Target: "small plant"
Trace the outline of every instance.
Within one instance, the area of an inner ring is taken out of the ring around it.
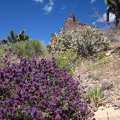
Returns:
[[[95,71],[92,72],[91,77],[95,80],[99,80],[100,76],[100,72],[99,72],[95,70]]]
[[[103,96],[104,98],[104,95],[102,89],[98,87],[90,87],[86,93],[85,94],[86,99],[87,98],[89,103],[94,103],[94,105],[97,109],[98,108],[99,102],[99,101]]]
[[[105,52],[100,51],[100,53],[99,51],[96,55],[96,58],[99,60],[105,58],[106,56]]]
[[[80,87],[80,83],[76,80],[73,79],[72,76],[61,70],[56,63],[55,59],[54,58],[51,60],[41,59],[41,61],[38,61],[34,58],[30,60],[25,59],[21,59],[19,63],[13,63],[13,64],[6,67],[0,68],[0,119],[3,120],[9,120],[7,119],[14,120],[21,120],[19,119],[26,120],[86,120],[93,116],[93,114],[92,113],[88,111],[88,105],[83,97],[82,92],[83,87]]]
[[[72,51],[72,50],[68,50],[60,54],[56,54],[54,55],[57,63],[59,67],[63,69],[69,73],[72,74],[74,73],[76,67],[75,64],[76,60],[79,60],[75,58],[77,57],[76,56],[75,52]]]

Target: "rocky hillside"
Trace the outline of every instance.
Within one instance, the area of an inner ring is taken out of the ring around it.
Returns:
[[[90,26],[86,24],[81,22],[75,18],[74,14],[70,14],[68,18],[66,19],[62,28],[58,34],[53,33],[51,37],[51,39],[47,47],[49,52],[53,53],[60,53],[66,51],[70,49],[77,53],[79,55],[83,56],[87,56],[100,51],[103,50],[107,49],[109,42],[108,38],[104,36],[104,34],[102,32],[95,28],[93,28]]]
[[[103,90],[104,94],[104,98],[98,101],[102,105],[100,105],[97,110],[94,106],[94,102],[93,104],[91,101],[90,108],[95,111],[95,116],[96,120],[120,120],[120,114],[119,116],[120,110],[120,72],[120,42],[112,42],[112,45],[110,45],[110,50],[109,50],[105,52],[104,50],[105,55],[104,57],[93,61],[89,59],[81,61],[77,66],[76,71],[75,69],[74,77],[76,77],[79,75],[81,76],[80,79],[83,85],[85,85],[89,88],[90,87],[94,88],[95,87],[101,87],[105,90]],[[101,55],[99,57],[103,55],[101,53]]]
[[[85,23],[81,22],[81,21],[76,19],[74,14],[71,13],[68,18],[67,17],[64,21],[64,24],[62,28],[58,34],[62,32],[66,32],[71,31],[79,29],[77,28],[81,29],[85,26],[89,26]],[[52,33],[51,37],[51,41],[56,37],[56,33]]]
[[[78,63],[74,74],[74,78],[77,78],[80,74],[80,79],[83,85],[85,85],[89,88],[90,87],[101,87],[105,90],[103,90],[104,94],[104,98],[97,103],[100,103],[102,107],[98,108],[95,108],[94,103],[91,103],[90,106],[92,110],[97,111],[95,116],[96,120],[105,120],[103,119],[112,120],[119,120],[120,118],[119,114],[120,106],[120,77],[119,73],[120,69],[120,43],[119,34],[120,32],[115,29],[106,29],[108,30],[102,29],[96,29],[86,24],[81,22],[75,18],[74,14],[70,14],[68,18],[66,19],[62,28],[58,34],[53,33],[51,37],[51,40],[48,46],[48,50],[53,53],[57,53],[66,51],[67,50],[71,49],[75,52],[80,55],[82,54],[87,56],[90,55],[94,55],[90,53],[93,53],[98,54],[93,58],[95,59],[85,59],[81,60],[79,64]],[[108,108],[109,109],[111,110],[111,106],[112,107],[112,111],[109,112]],[[114,115],[110,113],[111,112],[116,113]],[[101,110],[106,111],[100,113]],[[117,109],[118,111],[114,110]]]

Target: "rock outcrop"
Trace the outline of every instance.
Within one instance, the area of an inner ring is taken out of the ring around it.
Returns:
[[[62,30],[62,32],[66,32],[78,29],[79,28],[81,28],[85,26],[89,26],[85,23],[83,23],[76,19],[74,14],[71,13],[68,18],[65,19],[64,24],[62,28],[59,32],[58,35]],[[56,33],[52,33],[50,41],[51,41],[56,37]]]
[[[70,14],[68,18],[66,19],[65,20],[64,25],[62,30],[64,31],[68,31],[75,30],[78,28],[83,28],[81,27],[88,25],[86,24],[81,22],[75,18],[74,14]]]

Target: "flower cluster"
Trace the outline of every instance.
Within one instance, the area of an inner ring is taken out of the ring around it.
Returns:
[[[0,69],[0,119],[13,120],[11,119],[18,120],[16,119],[33,120],[70,120],[70,119],[74,120],[78,120],[87,119],[91,117],[92,117],[92,115],[88,110],[88,106],[83,97],[81,92],[82,88],[80,87],[79,86],[79,82],[73,79],[71,75],[69,75],[61,70],[62,69],[58,68],[56,62],[54,58],[51,60],[41,59],[41,61],[37,61],[34,57],[32,60],[22,59],[21,58],[20,63],[13,64]]]

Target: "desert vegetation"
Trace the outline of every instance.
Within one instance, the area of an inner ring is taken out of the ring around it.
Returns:
[[[87,26],[82,29],[83,30],[79,29],[72,31],[65,32],[61,31],[46,47],[40,40],[34,39],[30,39],[28,35],[24,35],[24,29],[18,34],[14,35],[14,31],[11,29],[10,34],[6,39],[1,40],[0,53],[0,119],[7,120],[22,120],[20,119],[27,120],[85,120],[93,118],[94,116],[94,109],[99,107],[106,104],[100,100],[105,98],[104,92],[109,86],[109,85],[103,89],[102,84],[104,87],[104,79],[100,77],[104,77],[101,69],[105,68],[107,65],[112,64],[114,58],[114,65],[120,63],[119,48],[119,44],[120,42],[118,38],[119,34],[117,34],[117,41],[111,41],[108,36],[105,35],[106,33],[100,31],[95,28],[91,28],[90,26]],[[101,85],[97,84],[93,85],[92,86],[91,79],[93,83],[97,81]],[[95,107],[93,109],[90,108],[91,104]]]

